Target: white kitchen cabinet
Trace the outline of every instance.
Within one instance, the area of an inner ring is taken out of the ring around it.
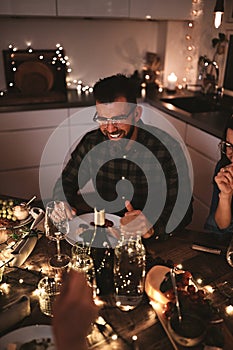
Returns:
[[[39,179],[39,167],[34,168],[22,169],[3,171],[0,172],[0,193],[6,195],[10,197],[16,197],[24,199],[28,199],[33,197],[35,194],[37,197],[37,199],[40,199]]]
[[[212,195],[212,189],[213,191],[212,183],[215,166],[216,162],[205,156],[201,153],[189,147],[188,149],[192,162],[194,177],[194,190],[193,192],[195,197],[199,199],[201,202],[207,206],[210,206]]]
[[[220,157],[220,152],[218,146],[220,139],[209,134],[190,125],[187,125],[187,132],[185,140],[192,161],[194,176],[194,187],[193,191],[194,197],[194,214],[192,223],[190,226],[191,228],[196,229],[203,230],[204,224],[208,215],[211,202],[212,195],[213,189],[213,177],[214,171],[216,164]]]
[[[220,153],[218,145],[220,141],[221,140],[216,137],[211,135],[197,128],[187,124],[186,144],[190,147],[202,154],[206,157],[217,162],[220,156]]]
[[[39,166],[42,153],[46,151],[46,144],[54,131],[53,127],[52,128],[44,129],[16,131],[12,131],[1,134],[0,143],[1,150],[5,149],[5,156],[1,160],[1,170],[7,170],[25,168]],[[68,128],[60,128],[56,133],[57,137],[54,143],[54,152],[45,157],[44,165],[55,164],[63,162],[60,158],[63,152],[64,147],[68,148]],[[11,149],[9,153],[8,147]]]
[[[61,123],[66,123],[63,125],[68,125],[68,109],[55,109],[51,110],[40,110],[19,112],[5,113],[1,113],[0,116],[1,121],[0,132],[12,130],[17,131],[17,130],[34,129],[57,127]]]
[[[26,16],[56,16],[56,0],[1,0],[0,3],[0,15]]]
[[[58,16],[87,17],[117,17],[115,18],[129,17],[129,0],[111,0],[113,1],[105,0],[57,0],[57,10]]]
[[[43,189],[43,193],[48,199],[51,195],[54,178],[58,177],[59,173],[55,176],[54,169],[63,168],[64,159],[70,147],[68,115],[68,109],[57,109],[55,110],[50,110],[30,111],[10,113],[1,113],[0,146],[2,153],[0,168],[0,193],[7,195],[17,196],[27,198],[35,194],[40,199],[40,185],[46,187],[46,194]],[[45,169],[47,176],[40,180],[43,182],[40,184],[39,175],[41,169]],[[47,190],[51,183],[50,191]],[[43,161],[41,164],[42,154],[43,156]]]
[[[70,151],[72,151],[80,140],[88,131],[93,130],[93,129],[98,127],[98,125],[93,121],[93,117],[96,111],[96,107],[94,106],[90,106],[92,107],[78,108],[73,108],[69,109],[69,127],[70,143],[71,147]]]
[[[130,0],[130,18],[139,18],[137,19],[145,18],[149,18],[159,20],[184,20],[191,19],[192,4],[192,0],[166,0],[162,1],[158,0],[143,0],[145,1],[137,0]]]

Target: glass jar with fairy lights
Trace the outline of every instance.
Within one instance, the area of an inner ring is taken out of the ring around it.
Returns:
[[[115,248],[114,257],[114,291],[116,306],[123,311],[128,311],[132,310],[139,305],[142,299],[144,290],[145,274],[145,262],[146,258],[145,249],[141,239],[141,235],[137,233],[122,232],[121,238],[118,244]]]

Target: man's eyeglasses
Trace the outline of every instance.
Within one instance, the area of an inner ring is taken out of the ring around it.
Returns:
[[[231,142],[224,141],[220,141],[219,146],[220,149],[223,154],[229,153],[233,153],[233,144],[229,143]]]
[[[111,118],[108,118],[99,116],[97,112],[95,114],[93,118],[93,121],[98,123],[100,125],[108,125],[109,123],[116,124],[125,123],[127,119],[130,115],[135,109],[137,107],[133,107],[129,112],[128,114],[124,115],[115,116]]]

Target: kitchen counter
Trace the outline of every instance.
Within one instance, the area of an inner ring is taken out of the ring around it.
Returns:
[[[173,94],[169,94],[165,91],[161,93],[152,90],[147,94],[146,101],[148,103],[152,106],[170,115],[212,135],[221,139],[227,122],[229,118],[233,113],[233,98],[228,96],[224,96],[221,101],[221,103],[224,107],[224,110],[218,111],[209,112],[201,113],[190,113],[180,109],[172,105],[169,105],[162,102],[161,99],[168,98],[172,99],[178,97],[188,97],[195,96],[196,93],[185,90],[180,90]]]
[[[63,101],[45,102],[36,103],[16,104],[11,103],[10,98],[0,97],[0,113],[13,112],[25,111],[40,110],[56,109],[65,108],[82,107],[86,107],[91,106],[95,104],[95,101],[92,93],[83,93],[80,95],[78,95],[76,90],[67,90],[67,100]]]
[[[221,101],[226,107],[226,110],[219,111],[200,113],[189,113],[168,104],[164,104],[161,100],[163,98],[185,97],[194,96],[196,93],[185,90],[179,90],[172,94],[166,92],[165,89],[161,94],[155,89],[150,89],[147,93],[146,99],[139,99],[138,102],[147,102],[152,106],[172,116],[198,128],[216,137],[221,138],[228,118],[233,114],[233,98],[228,96],[224,96]],[[68,90],[67,95],[67,100],[61,102],[39,103],[35,103],[16,105],[11,104],[9,99],[5,101],[4,97],[0,97],[0,113],[6,113],[11,112],[55,109],[70,108],[87,107],[96,104],[92,93],[78,95],[76,90]]]

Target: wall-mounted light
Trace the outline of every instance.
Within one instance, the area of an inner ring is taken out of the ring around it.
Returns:
[[[216,3],[214,10],[214,24],[215,28],[219,28],[221,24],[222,18],[222,16],[224,12],[224,0],[217,0]]]

